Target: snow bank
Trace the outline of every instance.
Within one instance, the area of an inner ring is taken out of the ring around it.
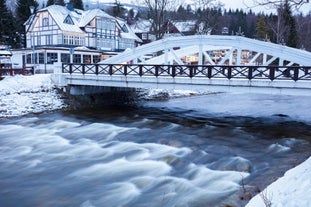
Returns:
[[[27,76],[22,76],[6,77],[0,81],[0,117],[12,117],[19,116],[31,113],[37,113],[56,110],[66,107],[60,96],[57,92],[51,79],[51,74],[37,74],[39,75]]]
[[[307,207],[311,206],[311,181],[310,177],[311,173],[311,156],[310,158],[298,166],[286,172],[284,176],[280,178],[275,182],[270,185],[263,191],[258,195],[253,198],[247,205],[246,207],[265,207],[269,206],[274,207]],[[267,205],[270,203],[272,205]]]
[[[209,92],[202,92],[190,90],[174,90],[156,89],[146,89],[148,90],[143,90],[141,93],[143,99],[148,100],[160,100],[172,98],[184,97],[188,97],[194,95],[206,94]]]

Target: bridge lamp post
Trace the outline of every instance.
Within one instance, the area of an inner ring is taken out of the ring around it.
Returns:
[[[35,58],[34,57],[34,44],[33,40],[34,38],[31,30],[30,35],[30,44],[32,51],[31,59],[31,63],[34,65]],[[30,11],[31,15],[32,16],[34,12],[35,8],[34,6],[29,6]],[[32,25],[32,20],[31,23]]]

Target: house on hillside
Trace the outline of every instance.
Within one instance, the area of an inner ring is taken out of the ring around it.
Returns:
[[[174,37],[189,35],[192,35],[196,33],[196,27],[197,29],[196,21],[167,21],[162,25],[163,37],[163,38]],[[151,42],[156,40],[156,39],[155,35],[150,33],[151,29],[151,22],[152,21],[148,20],[139,19],[132,24],[130,26],[135,33],[143,42],[142,44],[150,43]]]
[[[133,22],[130,26],[131,28],[138,37],[142,40],[142,44],[146,44],[156,40],[156,39],[155,35],[150,33],[151,27],[151,22],[150,20],[138,19],[137,21]]]
[[[197,26],[195,21],[176,21],[172,22],[170,21],[166,21],[162,27],[164,34],[163,38],[172,37],[185,36],[190,35],[194,35],[196,32],[196,28]]]
[[[97,63],[107,55],[115,54],[129,48],[135,48],[141,41],[123,20],[114,18],[103,11],[99,9],[94,9],[86,11],[75,9],[69,4],[65,6],[54,5],[41,9],[31,16],[24,24],[26,31],[26,49],[13,51],[12,61],[20,63],[23,66],[29,66],[31,65],[35,67],[35,73],[45,73],[53,72],[53,63]]]

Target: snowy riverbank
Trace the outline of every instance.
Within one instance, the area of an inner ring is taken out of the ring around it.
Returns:
[[[24,76],[6,77],[4,80],[0,81],[0,117],[11,117],[20,116],[31,113],[38,113],[48,111],[58,110],[66,107],[66,105],[61,98],[54,86],[50,75],[36,75],[34,76]],[[285,173],[284,177],[280,178],[269,186],[263,192],[252,199],[246,207],[266,207],[268,202],[272,202],[272,207],[294,207],[311,206],[311,182],[310,178],[311,170],[311,157],[303,163]],[[283,103],[282,107],[283,112],[291,111],[291,117],[299,117],[299,121],[304,121],[311,123],[310,117],[308,112],[311,99],[311,97],[301,97],[297,99],[293,97],[288,104],[289,105]],[[215,99],[214,103],[209,103],[212,111],[219,112],[219,104],[224,100],[229,101],[235,105],[235,96],[226,96],[220,100],[218,95],[217,100]],[[239,107],[239,110],[243,109],[251,111],[254,100],[258,100],[262,98],[261,96],[252,95],[252,101],[250,102],[245,101],[243,104],[248,107]],[[273,96],[263,102],[264,103],[273,107],[273,104],[279,100],[273,100]],[[160,92],[156,90],[150,92],[149,97]],[[169,94],[169,96],[176,96],[174,92]],[[266,203],[265,205],[263,197],[267,199]],[[191,94],[193,92],[184,92],[186,96],[187,93]],[[257,111],[257,115],[264,112]],[[299,101],[299,109],[297,106]],[[234,109],[229,110],[234,112]],[[231,98],[233,100],[227,100]]]
[[[41,113],[41,112],[57,110],[66,107],[65,103],[63,101],[54,86],[51,79],[51,75],[47,74],[39,74],[41,75],[29,76],[22,76],[6,77],[0,81],[0,117],[13,117],[25,115],[31,113]]]

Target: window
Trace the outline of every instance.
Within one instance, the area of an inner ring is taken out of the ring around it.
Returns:
[[[47,53],[47,64],[53,64],[53,63],[58,61],[57,54],[58,53]]]
[[[64,44],[67,45],[69,44],[69,38],[66,34],[64,37]]]
[[[79,54],[74,54],[73,57],[73,63],[81,63],[81,55]]]
[[[83,55],[83,63],[91,63],[91,55]]]
[[[80,37],[75,37],[74,41],[75,39],[75,45],[81,45],[79,44],[80,42]]]
[[[69,44],[72,45],[74,44],[74,36],[69,36]]]
[[[60,33],[57,37],[58,40],[57,41],[58,44],[62,44],[63,42],[63,38],[61,34]]]
[[[46,45],[52,45],[53,43],[53,36],[51,35],[47,35],[46,38]]]
[[[122,38],[121,40],[120,38],[119,49],[124,50],[128,48],[133,48],[134,46],[134,41],[130,39],[128,39]]]
[[[78,45],[85,45],[85,38],[80,38],[79,42],[80,40],[80,44]]]
[[[115,23],[106,19],[102,18],[98,19],[97,18],[96,27],[97,31],[96,32],[96,36],[100,38],[109,38],[114,39],[115,37]],[[128,31],[126,27],[125,29]]]
[[[64,63],[70,63],[70,54],[66,54],[62,53],[61,56],[61,62]]]
[[[32,63],[37,64],[38,62],[38,53],[34,53],[33,56],[34,54],[33,59],[34,57],[34,62]]]
[[[44,64],[44,53],[38,53],[39,63],[40,64]]]
[[[74,25],[74,23],[71,17],[69,16],[71,15],[69,15],[65,18],[64,23]]]
[[[64,34],[63,44],[68,45],[84,45],[85,41],[85,38],[81,37],[74,36],[70,35],[71,36],[65,35]]]
[[[37,45],[41,45],[41,36],[37,36]]]
[[[93,55],[93,63],[98,63],[100,60],[100,56],[98,55]]]
[[[128,29],[125,24],[122,26],[122,31],[126,33],[130,32],[128,30]]]
[[[32,60],[31,55],[32,54],[27,54],[26,58],[26,62],[27,64],[31,64],[31,58]]]
[[[42,19],[42,26],[44,27],[49,25],[49,21],[48,17],[46,17]]]
[[[148,40],[148,33],[142,33],[142,40]]]

